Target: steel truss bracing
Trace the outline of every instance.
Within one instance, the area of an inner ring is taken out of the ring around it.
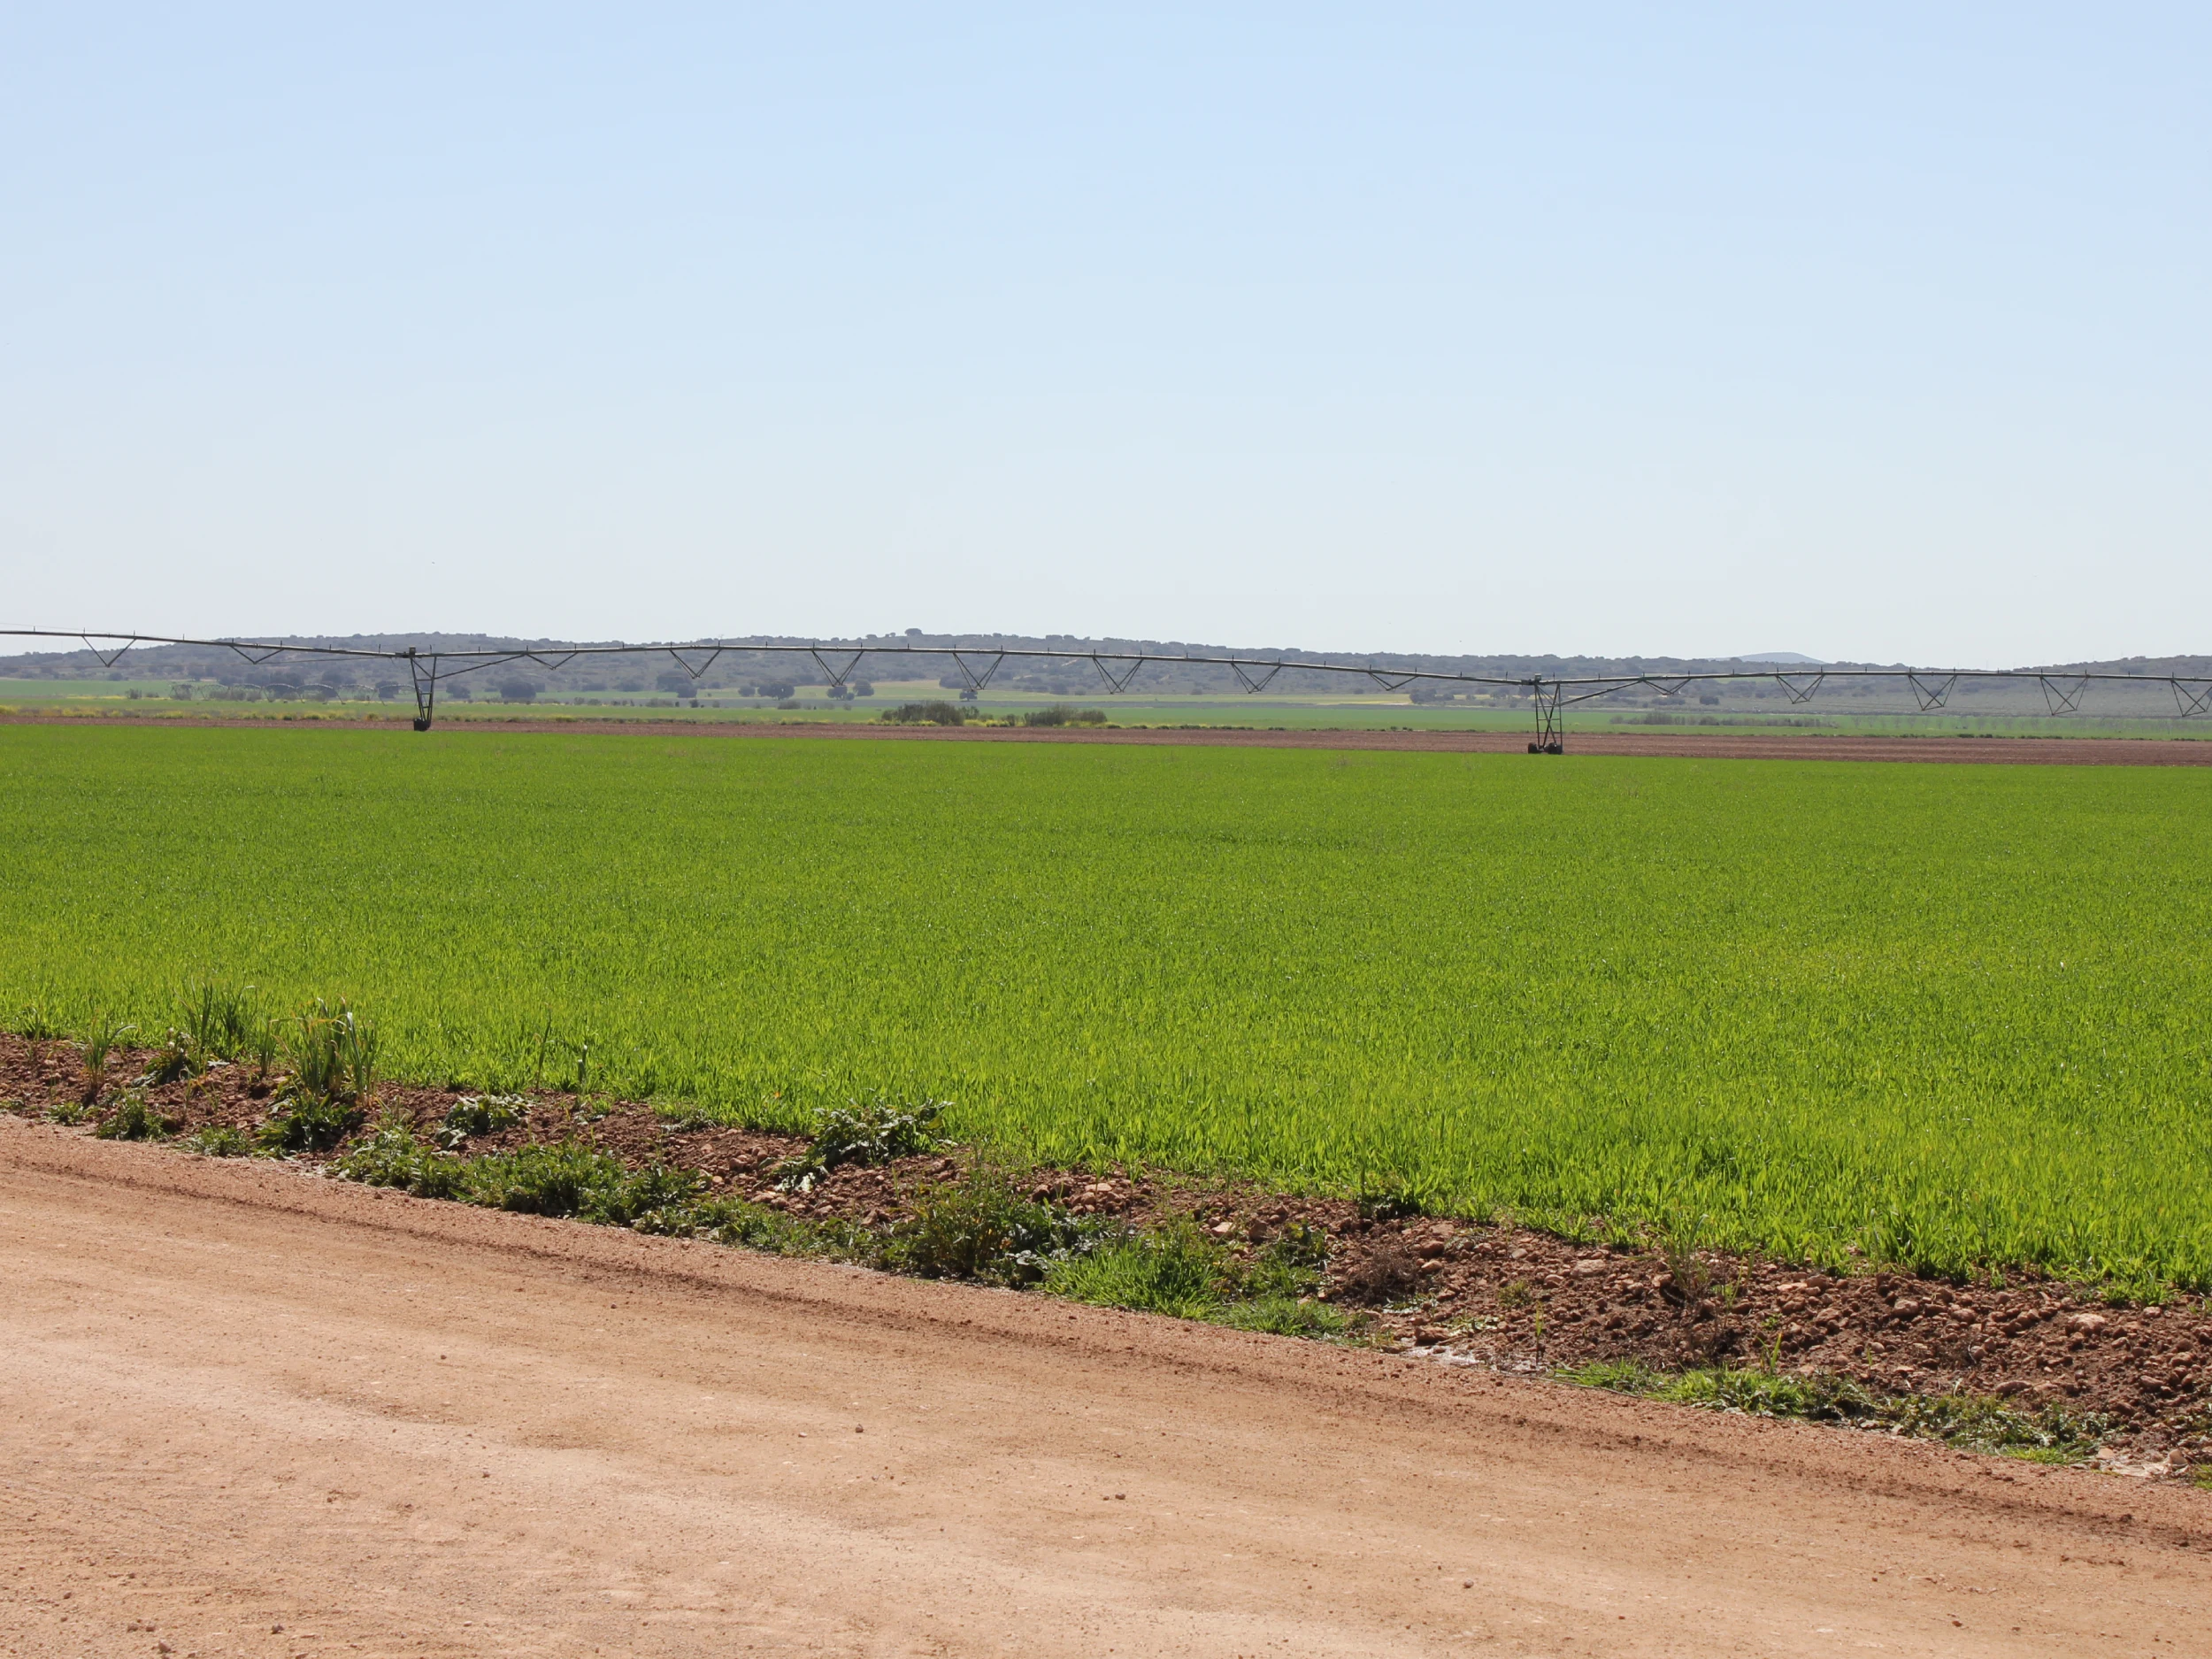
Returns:
[[[2048,713],[2055,715],[2078,713],[2082,696],[2087,687],[2088,680],[2085,675],[2070,676],[2038,674],[2037,681],[2044,697]]]
[[[2212,716],[2212,677],[2043,668],[2007,670],[1849,667],[1750,667],[1689,672],[1503,676],[1303,657],[1119,652],[1073,648],[893,645],[715,640],[673,643],[430,649],[378,649],[258,640],[218,639],[27,628],[0,630],[0,637],[75,641],[109,669],[139,646],[188,646],[230,651],[251,667],[282,660],[352,660],[406,664],[415,703],[414,728],[430,730],[441,683],[488,669],[523,663],[554,671],[584,658],[667,657],[695,684],[726,653],[810,658],[830,687],[842,690],[866,661],[948,663],[972,691],[981,691],[1010,659],[1092,664],[1112,695],[1125,693],[1147,666],[1226,668],[1248,694],[1262,692],[1286,670],[1363,679],[1393,693],[1418,685],[1485,690],[1528,700],[1535,721],[1529,753],[1563,754],[1567,708],[1633,689],[1677,699],[1693,687],[1749,682],[1770,684],[1800,706],[1830,683],[1886,680],[1901,685],[1924,713],[1945,709],[1961,687],[2002,682],[2033,684],[2053,715],[2078,713],[2092,687],[2110,684],[2170,688],[2178,718]]]
[[[1960,677],[1956,672],[1943,674],[1926,674],[1908,672],[1905,677],[1907,686],[1924,713],[1944,708]]]
[[[1560,710],[1563,698],[1563,688],[1567,682],[1537,678],[1529,682],[1529,690],[1536,715],[1536,734],[1528,746],[1528,752],[1533,754],[1563,754],[1564,727]]]
[[[985,652],[953,650],[946,652],[966,683],[967,688],[979,693],[987,686],[1003,663],[1006,656],[1004,651]],[[985,664],[979,669],[977,664]]]
[[[106,639],[113,636],[81,634],[78,636],[104,668],[111,668],[138,641],[134,638],[126,638],[124,641],[111,651],[94,642],[95,639]]]
[[[1094,652],[1081,654],[1093,663],[1103,679],[1110,694],[1118,694],[1126,690],[1139,671],[1152,659],[1142,657],[1125,657],[1116,655],[1109,656]],[[1060,655],[1056,653],[1010,653],[1023,655]],[[1238,668],[1240,678],[1245,678],[1243,669]]]
[[[1281,671],[1285,664],[1279,661],[1271,663],[1245,661],[1233,658],[1230,662],[1230,666],[1247,693],[1256,693],[1264,689]]]
[[[429,731],[434,714],[438,663],[435,657],[426,658],[411,649],[407,654],[417,710],[413,724],[416,732]]]
[[[722,648],[715,647],[703,650],[671,648],[668,653],[678,667],[683,670],[695,685],[722,654]]]
[[[864,653],[861,651],[839,652],[832,651],[826,657],[822,649],[810,647],[806,652],[821,671],[826,686],[835,692],[842,691],[848,679],[857,666]],[[833,666],[830,658],[841,655],[845,658],[842,666]]]

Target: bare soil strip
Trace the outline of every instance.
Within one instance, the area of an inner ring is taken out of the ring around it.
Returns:
[[[411,1199],[264,1164],[221,1164],[0,1120],[0,1647],[15,1654],[2049,1654],[2205,1652],[2200,1609],[2212,1601],[2212,1499],[2199,1492],[1788,1425],[1731,1418],[1425,1363]]]
[[[1187,1221],[1247,1262],[1286,1234],[1326,1240],[1326,1298],[1356,1317],[1359,1339],[1449,1363],[1526,1373],[1625,1360],[1661,1371],[1724,1366],[1847,1379],[1882,1396],[2000,1396],[2031,1412],[2096,1415],[2103,1462],[2164,1477],[2212,1463],[2212,1302],[2177,1293],[2160,1307],[2104,1306],[2094,1291],[2014,1270],[2004,1285],[1959,1285],[1893,1271],[1845,1273],[1703,1251],[1671,1260],[1659,1240],[1579,1243],[1525,1227],[1368,1211],[1348,1199],[1288,1195],[1249,1183],[1036,1167],[1019,1172],[1019,1189],[1033,1201],[1148,1230]],[[465,1140],[469,1156],[572,1141],[613,1156],[627,1168],[695,1171],[705,1193],[766,1206],[803,1224],[841,1224],[879,1241],[912,1222],[931,1189],[964,1179],[979,1163],[975,1149],[949,1144],[879,1167],[843,1164],[797,1191],[777,1179],[805,1140],[775,1132],[673,1121],[645,1103],[543,1094],[518,1102],[512,1125]],[[244,1066],[220,1066],[196,1077],[106,1092],[75,1133],[86,1134],[138,1097],[174,1135],[226,1127],[250,1136],[270,1120],[271,1084]],[[0,1033],[0,1104],[37,1118],[82,1102],[86,1074],[75,1045]],[[434,1137],[463,1093],[448,1087],[380,1084],[373,1110],[357,1108],[352,1133],[327,1150],[291,1155],[313,1168],[398,1120]],[[112,1076],[131,1077],[152,1066],[156,1050],[119,1048],[109,1061]]]
[[[432,734],[551,733],[665,737],[812,738],[915,741],[1045,743],[1486,754],[1526,753],[1527,740],[1519,733],[1464,731],[1275,730],[1207,727],[1054,728],[911,726],[864,724],[637,721],[518,718],[442,721]],[[2105,765],[2212,766],[2212,741],[2193,739],[1925,736],[1738,733],[1628,732],[1609,728],[1568,733],[1569,756]],[[267,719],[20,715],[0,716],[0,724],[175,726],[282,729],[287,723]],[[326,729],[319,720],[292,722],[292,729]]]

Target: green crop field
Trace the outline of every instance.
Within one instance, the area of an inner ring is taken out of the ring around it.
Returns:
[[[0,726],[0,1018],[36,1002],[69,1023],[118,1011],[153,1031],[188,979],[252,981],[277,1002],[345,995],[380,1025],[388,1071],[490,1085],[561,1076],[575,1041],[594,1041],[594,1084],[796,1124],[815,1104],[878,1090],[949,1098],[959,1130],[1019,1154],[1240,1171],[1293,1186],[1406,1187],[1454,1210],[1699,1228],[1705,1240],[1839,1263],[1852,1252],[1953,1271],[2027,1262],[2086,1275],[2212,1286],[2212,777],[2195,769],[1963,766],[500,734],[303,726],[247,730]]]

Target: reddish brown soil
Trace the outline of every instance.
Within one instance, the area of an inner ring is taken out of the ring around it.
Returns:
[[[2111,1456],[2172,1474],[2212,1458],[2212,1305],[2181,1296],[2161,1307],[2106,1307],[2082,1289],[2015,1272],[2001,1290],[1873,1270],[1851,1275],[1708,1253],[1674,1268],[1654,1249],[1577,1244],[1535,1230],[1429,1218],[1363,1217],[1353,1202],[1153,1176],[1039,1169],[1020,1177],[1034,1198],[1142,1225],[1190,1217],[1235,1251],[1252,1251],[1295,1225],[1329,1238],[1328,1298],[1359,1313],[1367,1340],[1451,1363],[1524,1373],[1626,1358],[1664,1371],[1726,1363],[1845,1376],[1884,1394],[1969,1393],[2102,1414],[2112,1421]],[[790,1134],[711,1127],[680,1129],[640,1102],[579,1104],[571,1095],[533,1097],[520,1125],[465,1143],[472,1154],[574,1137],[640,1168],[655,1163],[701,1171],[714,1193],[759,1202],[798,1217],[887,1229],[908,1215],[917,1188],[963,1174],[970,1156],[956,1148],[880,1168],[842,1167],[805,1194],[775,1191],[775,1167],[804,1145]],[[179,1134],[216,1123],[251,1130],[268,1118],[267,1089],[235,1066],[144,1091]],[[73,1046],[0,1034],[0,1101],[31,1117],[85,1096],[84,1073]],[[459,1096],[449,1090],[388,1086],[375,1104],[430,1130]],[[115,1056],[110,1075],[126,1079],[150,1061],[150,1049]],[[102,1110],[120,1097],[111,1083]]]
[[[310,1178],[296,1166],[197,1159],[0,1119],[0,1647],[19,1655],[1991,1655],[2205,1652],[2201,1609],[2212,1602],[2212,1498],[2191,1489],[1654,1404],[1552,1383],[449,1204]]]
[[[1439,731],[1271,730],[1209,727],[1054,728],[908,726],[904,726],[518,718],[442,721],[434,733],[550,733],[641,736],[811,738],[899,741],[1220,747],[1456,753],[1526,753],[1526,739],[1515,733]],[[1570,756],[2111,765],[2212,766],[2212,741],[2187,739],[1826,735],[1801,733],[1572,731],[1565,742]],[[110,724],[284,729],[280,721],[204,718],[17,715],[0,717],[0,724]],[[318,729],[323,723],[309,719],[293,729]]]

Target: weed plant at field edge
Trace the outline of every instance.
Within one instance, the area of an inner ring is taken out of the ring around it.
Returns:
[[[1998,1397],[1956,1390],[1935,1394],[1885,1394],[1832,1373],[1791,1374],[1763,1368],[1711,1367],[1665,1374],[1631,1361],[1609,1361],[1562,1368],[1554,1374],[1580,1385],[1702,1408],[1824,1424],[1940,1441],[1952,1447],[2044,1463],[2085,1462],[2098,1451],[2111,1426],[2102,1416],[2056,1404],[2023,1409]]]

